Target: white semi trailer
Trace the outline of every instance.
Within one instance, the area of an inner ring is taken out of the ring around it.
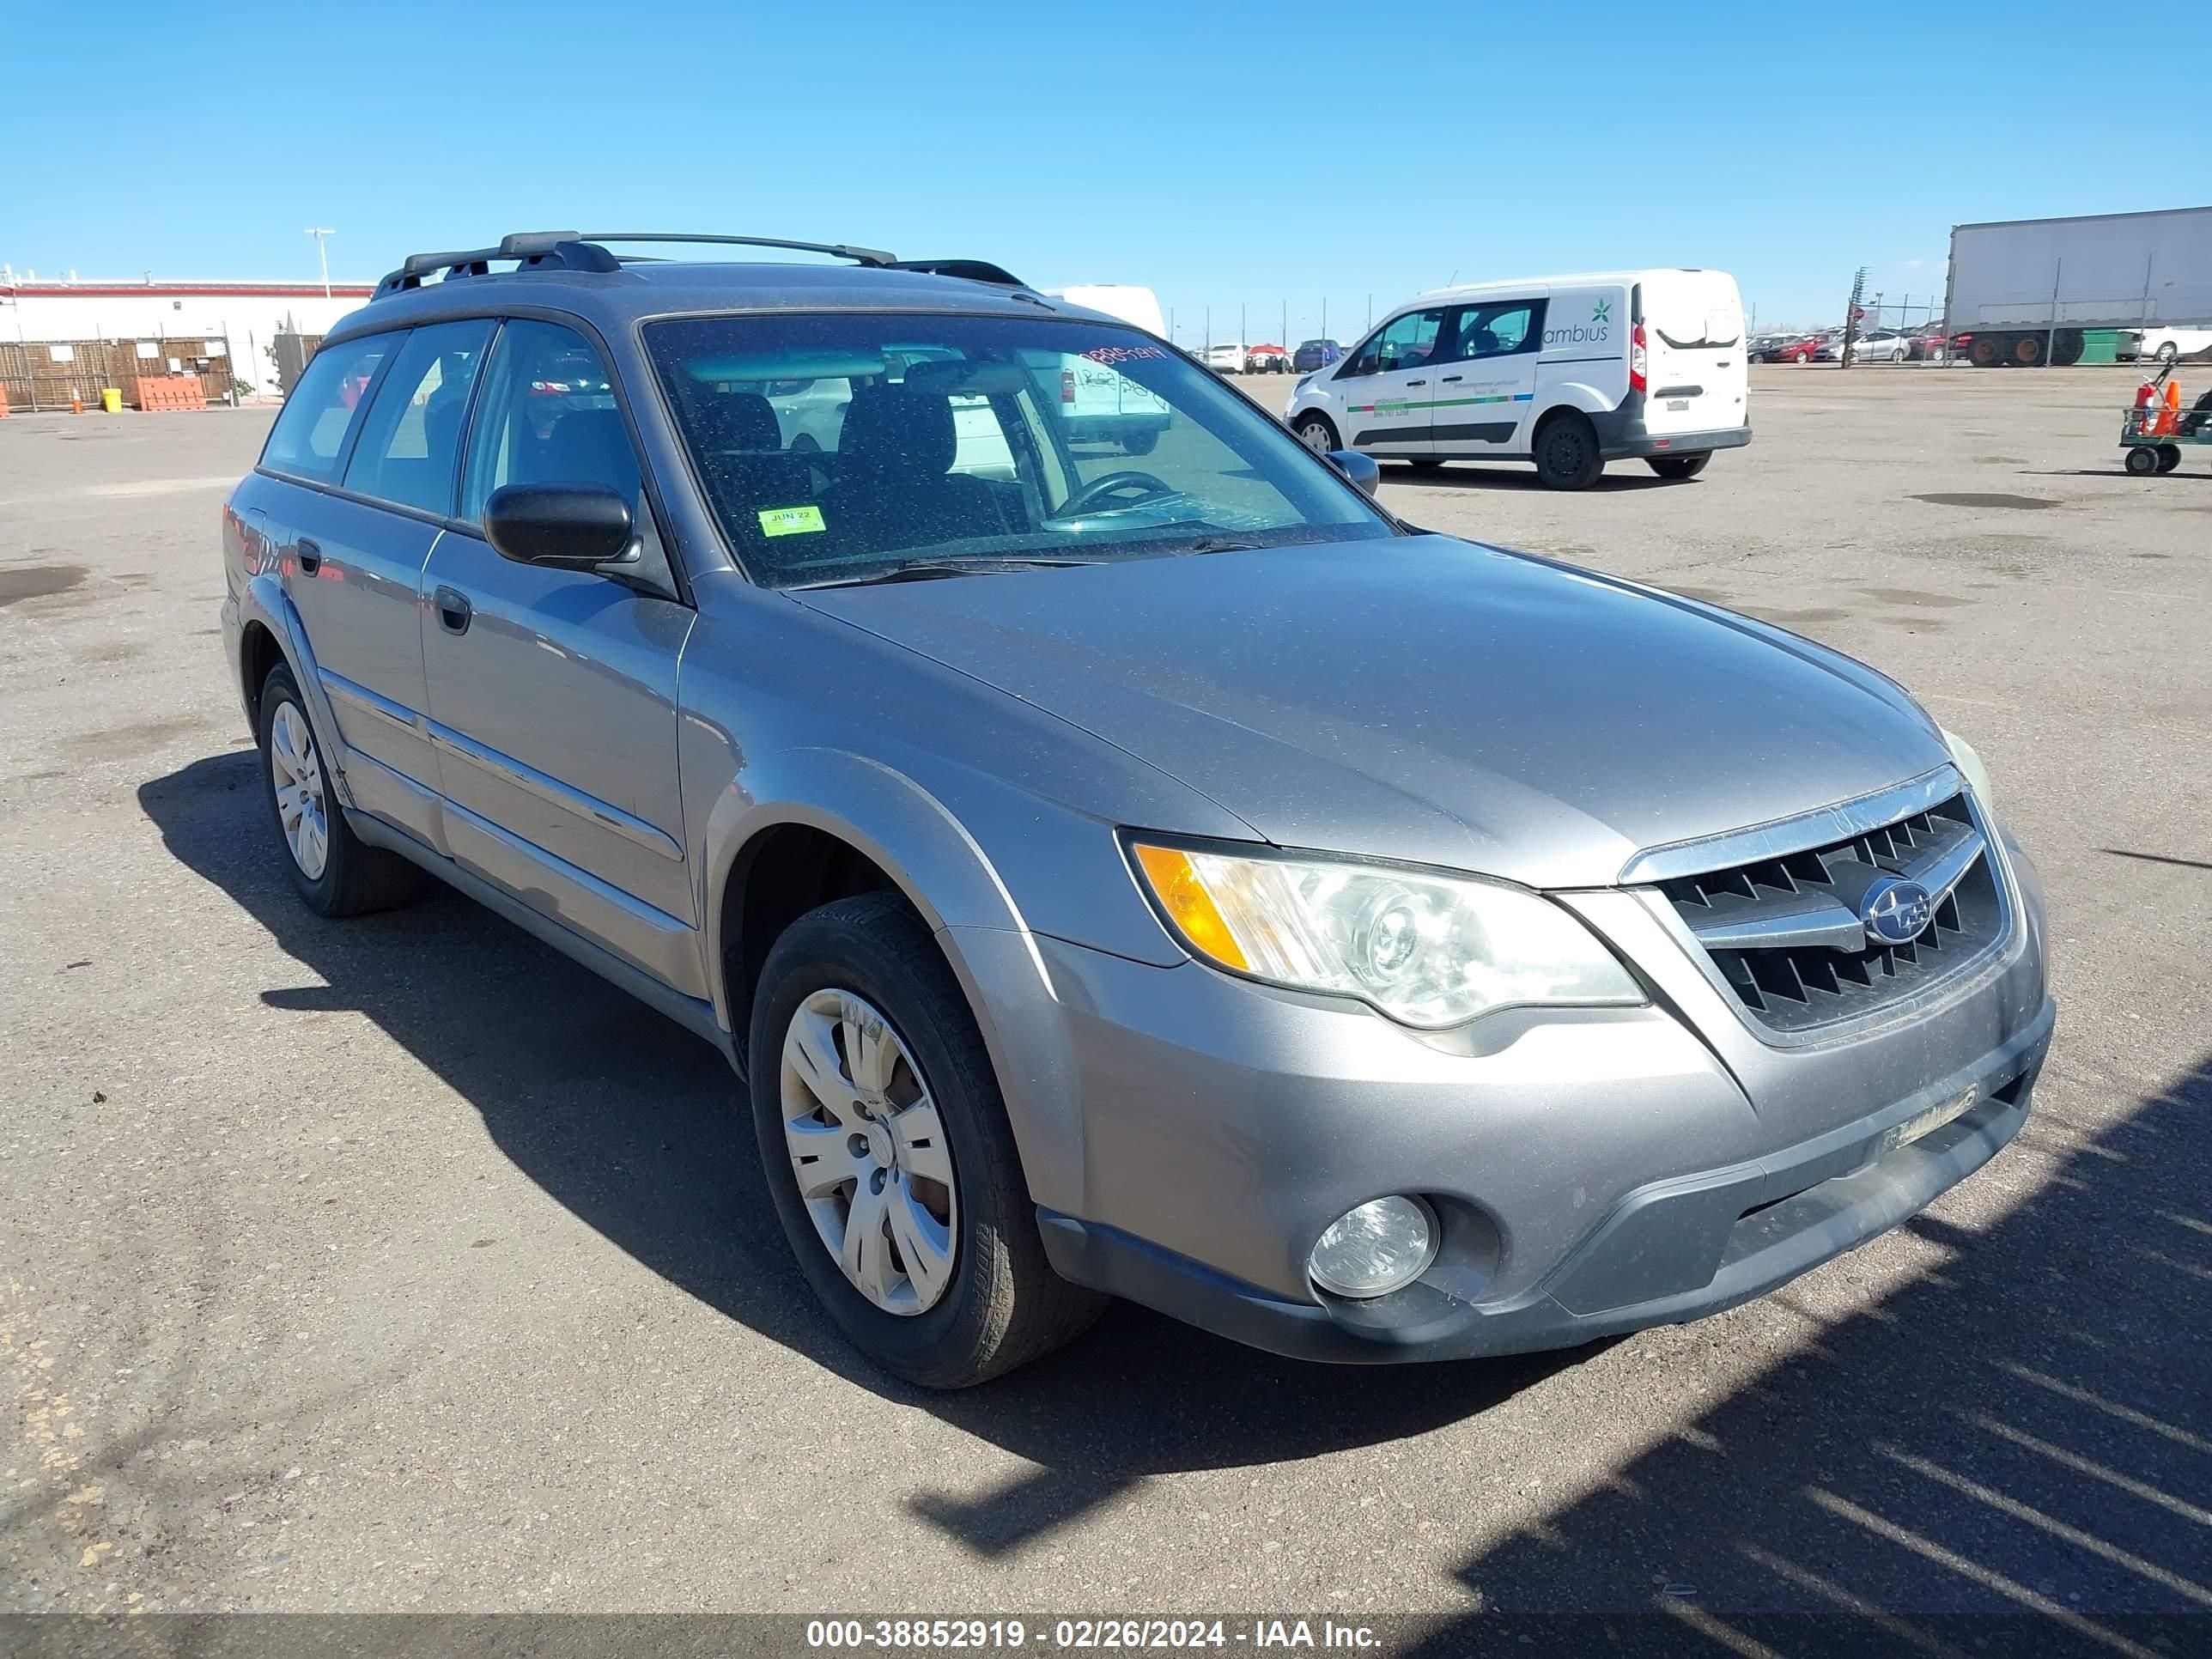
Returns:
[[[2212,207],[1970,224],[1955,226],[1952,233],[1945,323],[1955,349],[1978,367],[2071,363],[2082,356],[2084,331],[2212,323]]]

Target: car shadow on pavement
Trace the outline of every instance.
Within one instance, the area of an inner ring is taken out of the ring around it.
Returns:
[[[2026,1185],[2033,1194],[1980,1231],[1925,1213],[1905,1224],[1945,1259],[1861,1313],[1808,1327],[1805,1345],[1570,1503],[1462,1565],[1485,1611],[1436,1633],[1425,1653],[1543,1638],[1552,1614],[1642,1615],[1704,1653],[2212,1652],[2212,1055],[2092,1136],[2072,1138],[2072,1116],[2087,1100],[2124,1092],[2118,1079],[2071,1071],[2062,1045],[2039,1090],[2036,1118],[1986,1177]],[[1789,1286],[1769,1300],[1796,1306]]]
[[[475,903],[437,886],[407,908],[333,923],[307,912],[288,884],[263,807],[258,755],[248,750],[206,758],[141,786],[137,798],[174,858],[231,896],[324,986],[264,991],[272,1009],[359,1012],[470,1103],[503,1156],[609,1242],[706,1304],[860,1386],[921,1408],[1036,1466],[1027,1478],[981,1499],[922,1496],[912,1506],[981,1554],[998,1554],[1054,1529],[1150,1476],[1183,1470],[1262,1464],[1396,1438],[1474,1414],[1599,1349],[1504,1362],[1376,1370],[1315,1366],[1255,1352],[1130,1305],[1115,1305],[1093,1333],[1061,1352],[977,1391],[947,1395],[914,1389],[874,1369],[839,1338],[799,1276],[763,1182],[741,1086],[711,1048]]]
[[[1533,470],[1514,465],[1453,465],[1425,471],[1399,463],[1388,465],[1381,477],[1383,483],[1422,488],[1539,490],[1543,488]],[[1610,469],[1580,493],[1603,494],[1697,484],[1698,479],[1668,480],[1646,471],[1635,472]]]

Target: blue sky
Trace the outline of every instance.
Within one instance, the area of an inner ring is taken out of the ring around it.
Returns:
[[[43,112],[15,100],[0,210],[0,258],[46,276],[313,276],[312,225],[330,225],[333,275],[371,278],[415,249],[478,245],[510,228],[616,227],[743,231],[993,258],[1037,284],[1122,280],[1154,287],[1184,341],[1232,338],[1290,333],[1351,337],[1374,309],[1438,283],[1608,266],[1686,264],[1732,270],[1763,324],[1838,321],[1855,265],[1890,298],[1940,292],[1953,222],[2212,202],[2212,127],[2179,118],[2189,100],[2150,76],[2157,40],[2105,8],[1455,5],[969,4],[582,4],[566,0],[297,7],[109,0],[93,31],[70,7],[27,7],[9,29],[7,83],[55,94]],[[140,118],[131,88],[177,87],[184,112]]]

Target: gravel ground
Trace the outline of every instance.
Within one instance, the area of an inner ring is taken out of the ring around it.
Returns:
[[[457,896],[350,924],[312,919],[285,887],[218,636],[217,506],[267,429],[266,411],[0,422],[0,1610],[572,1610],[1418,1612],[1445,1619],[1660,1609],[1723,1642],[1766,1613],[1822,1612],[1909,1642],[1888,1620],[1998,1610],[2069,1641],[2123,1640],[2130,1615],[2212,1607],[2211,1203],[2212,846],[2212,449],[2160,479],[2124,477],[2112,439],[2130,374],[1774,369],[1754,378],[1755,444],[1672,486],[1630,463],[1583,495],[1540,492],[1527,469],[1385,470],[1384,500],[1418,524],[1565,556],[1747,610],[1852,651],[1899,678],[1984,752],[2007,815],[2051,884],[2061,1030],[2030,1127],[1991,1167],[1905,1227],[1762,1300],[1708,1322],[1533,1360],[1352,1372],[1279,1362],[1127,1308],[1066,1352],[982,1392],[932,1397],[873,1375],[814,1316],[768,1206],[729,1077],[708,1049]]]

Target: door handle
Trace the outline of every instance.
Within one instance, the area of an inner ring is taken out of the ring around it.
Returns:
[[[316,575],[322,561],[322,553],[319,544],[311,538],[301,537],[295,543],[295,550],[299,567],[302,574],[310,576]]]
[[[1442,382],[1447,384],[1459,382],[1464,378],[1460,374],[1452,374],[1441,377]]]
[[[441,626],[449,633],[458,635],[467,633],[472,619],[472,605],[466,595],[453,587],[441,585],[434,592],[434,602]]]
[[[1409,380],[1405,383],[1408,387],[1426,386],[1427,382],[1425,377],[1424,379]]]

